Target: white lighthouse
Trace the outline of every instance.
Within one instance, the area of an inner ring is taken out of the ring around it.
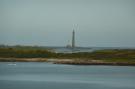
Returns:
[[[73,29],[72,36],[72,48],[75,48],[75,31]]]
[[[71,44],[69,44],[65,47],[74,49],[75,47],[75,31],[73,30],[72,34],[72,38],[71,43],[69,42]]]

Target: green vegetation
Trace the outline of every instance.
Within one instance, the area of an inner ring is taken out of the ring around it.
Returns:
[[[0,57],[9,58],[40,58],[38,57],[43,58],[47,58],[53,56],[54,53],[50,52],[46,50],[34,49],[25,49],[11,48],[0,48]]]
[[[72,53],[56,53],[49,51],[45,49],[37,48],[33,48],[27,47],[29,48],[24,47],[26,48],[14,47],[1,47],[0,50],[0,58],[12,58],[10,59],[15,58],[51,58],[66,59],[64,58],[69,59],[78,60],[79,58],[79,62],[81,60],[85,61],[96,60],[101,60],[105,62],[122,62],[135,63],[135,50],[133,49],[123,49],[119,50],[121,49],[104,50],[100,50],[92,52]],[[5,61],[1,59],[0,61]],[[11,60],[6,60],[9,61]]]

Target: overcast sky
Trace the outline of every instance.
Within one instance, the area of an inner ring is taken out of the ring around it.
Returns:
[[[110,47],[135,47],[135,0],[0,0],[0,44],[17,45],[17,44],[24,45],[28,45],[51,46],[64,46],[70,43],[71,42],[72,30],[75,29],[76,37],[76,42],[77,46],[87,46]]]

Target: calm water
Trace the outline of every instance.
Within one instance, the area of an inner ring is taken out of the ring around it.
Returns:
[[[48,63],[28,62],[27,63],[23,62],[14,64],[8,62],[4,63],[0,62],[0,89],[135,89],[135,67],[121,66],[84,66],[64,65],[60,65]]]
[[[73,49],[72,48],[62,47],[44,47],[47,49],[52,49],[54,52],[59,53],[66,53],[79,52],[92,52],[98,50],[111,49],[135,49],[135,48],[121,47],[77,47]]]

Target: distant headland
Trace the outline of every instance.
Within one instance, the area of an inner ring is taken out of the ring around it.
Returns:
[[[91,52],[86,52],[68,53],[56,53],[52,51],[54,49],[48,49],[40,47],[24,46],[0,46],[0,61],[3,62],[51,62],[57,64],[64,64],[81,65],[124,65],[130,65],[135,66],[135,49],[110,49],[98,50]]]

